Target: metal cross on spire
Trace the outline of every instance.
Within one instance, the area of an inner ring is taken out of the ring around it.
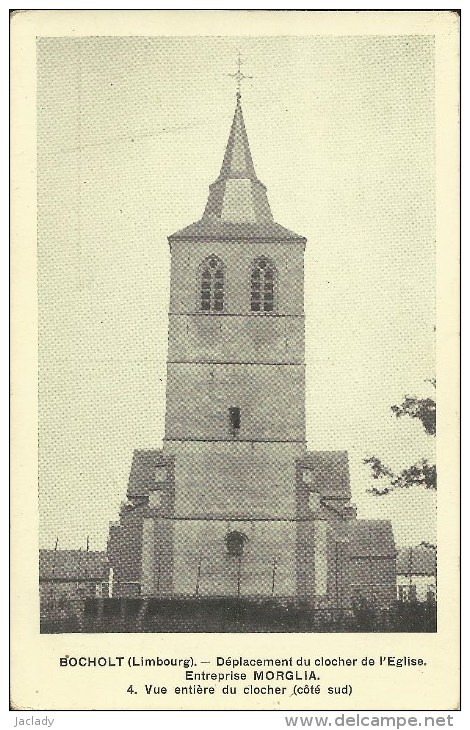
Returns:
[[[237,72],[232,74],[227,74],[231,77],[235,78],[237,85],[237,98],[240,99],[241,95],[241,82],[246,79],[251,79],[254,77],[245,75],[241,72],[242,59],[240,51],[238,53],[238,68]]]

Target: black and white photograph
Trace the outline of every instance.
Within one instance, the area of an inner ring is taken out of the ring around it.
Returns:
[[[435,348],[439,330],[454,331],[439,314],[438,249],[440,242],[437,110],[436,36],[433,32],[361,31],[315,32],[315,13],[310,11],[308,33],[209,32],[152,32],[36,34],[38,421],[36,590],[40,636],[145,635],[214,634],[286,635],[383,635],[390,648],[394,638],[439,633],[442,569],[438,493],[459,489],[450,472],[436,468],[440,428],[454,428],[438,410],[440,384]],[[458,563],[446,552],[443,557],[447,580]],[[448,259],[455,254],[455,240],[449,235]],[[452,26],[452,13],[443,12],[443,23]]]

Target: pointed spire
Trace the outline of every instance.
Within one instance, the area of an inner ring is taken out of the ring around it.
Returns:
[[[220,173],[217,179],[210,187],[210,192],[204,216],[215,216],[221,220],[236,223],[250,222],[257,223],[273,219],[266,193],[266,188],[257,178],[251,154],[241,106],[241,94],[237,91],[237,102],[227,145]]]
[[[230,177],[244,177],[256,180],[256,176],[243,117],[241,102],[241,93],[237,91],[237,102],[229,137],[218,181]]]
[[[274,222],[267,196],[266,188],[256,175],[249,144],[242,111],[240,89],[236,96],[236,106],[224,157],[218,178],[209,187],[209,195],[203,216],[200,220],[170,236],[170,243],[175,240],[286,241],[305,243],[306,239]],[[239,74],[234,74],[238,84],[241,79]]]

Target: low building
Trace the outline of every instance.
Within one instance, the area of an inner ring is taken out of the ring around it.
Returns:
[[[395,598],[393,585],[396,572],[396,551],[391,522],[382,520],[357,520],[351,523],[351,530],[348,554],[348,578],[347,582],[353,604],[365,600],[372,606],[379,607],[389,607]]]
[[[435,546],[421,544],[417,546],[404,548],[398,550],[397,559],[397,600],[404,602],[417,601],[421,602],[428,601],[436,602],[437,582],[437,555]]]
[[[98,551],[66,550],[54,550],[40,549],[39,554],[39,579],[41,604],[99,596],[108,594],[109,567],[106,552]]]

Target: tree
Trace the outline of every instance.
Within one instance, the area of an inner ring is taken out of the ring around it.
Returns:
[[[412,418],[418,418],[421,422],[426,432],[430,435],[435,435],[436,431],[436,404],[434,400],[430,398],[423,399],[419,399],[415,397],[406,396],[404,401],[400,406],[394,405],[390,408],[395,414],[397,418],[407,414]]]
[[[372,478],[376,480],[385,478],[385,486],[381,488],[373,487],[366,491],[381,496],[389,493],[396,488],[405,488],[420,485],[428,489],[437,490],[437,476],[435,464],[430,463],[425,458],[396,474],[375,455],[364,459],[364,463],[370,465]],[[414,396],[406,396],[404,401],[399,405],[392,405],[391,409],[397,418],[404,416],[418,419],[427,434],[435,437],[436,429],[436,401],[431,398],[420,399]],[[429,382],[436,388],[436,380],[432,378]]]

